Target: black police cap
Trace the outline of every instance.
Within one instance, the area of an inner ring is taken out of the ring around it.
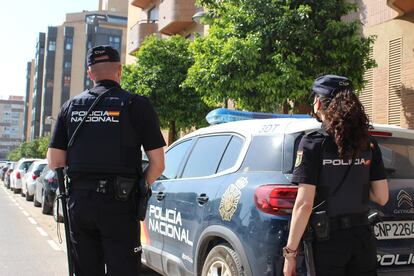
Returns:
[[[312,95],[319,94],[317,95],[322,95],[328,97],[334,97],[337,92],[345,90],[352,90],[352,82],[347,78],[342,76],[332,75],[323,75],[325,76],[318,77],[314,82],[312,88]]]
[[[101,45],[89,49],[87,55],[87,66],[90,66],[98,63],[105,62],[118,62],[120,61],[120,57],[118,51],[113,47],[109,45]]]

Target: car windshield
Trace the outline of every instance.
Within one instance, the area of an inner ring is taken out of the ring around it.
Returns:
[[[387,178],[410,179],[414,179],[414,140],[408,139],[399,138],[391,137],[375,137],[378,142],[382,153],[384,164],[387,174]]]

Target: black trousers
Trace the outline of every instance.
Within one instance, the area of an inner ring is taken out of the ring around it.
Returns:
[[[359,226],[348,229],[331,232],[329,241],[318,242],[314,242],[314,255],[316,271],[317,276],[338,276],[347,275],[351,276],[367,275],[365,276],[377,275],[376,271],[377,267],[376,252],[376,241],[370,226]]]
[[[68,207],[71,239],[73,247],[74,271],[77,276],[100,276],[104,275],[117,276],[138,276],[141,265],[141,251],[139,222],[135,217],[135,203],[132,197],[126,202],[116,201],[112,193],[105,195],[92,190],[75,190],[71,189],[69,193]]]

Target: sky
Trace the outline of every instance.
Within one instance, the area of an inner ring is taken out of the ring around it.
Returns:
[[[36,40],[39,32],[47,32],[47,27],[61,25],[65,20],[66,13],[98,10],[99,0],[22,0],[18,1],[8,0],[0,0],[1,5],[0,16],[0,99],[8,99],[9,95],[25,96],[26,88],[26,74],[27,62],[34,58],[35,54]]]

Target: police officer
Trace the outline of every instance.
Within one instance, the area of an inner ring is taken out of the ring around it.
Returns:
[[[376,275],[376,250],[375,239],[367,219],[368,205],[369,200],[384,206],[388,200],[388,186],[380,150],[377,143],[368,133],[369,121],[359,100],[353,91],[351,82],[347,78],[334,75],[326,75],[316,79],[312,87],[313,105],[313,111],[318,120],[322,122],[322,130],[304,136],[299,145],[292,179],[293,183],[298,184],[298,192],[292,215],[291,223],[287,245],[282,249],[285,257],[284,275],[295,275],[297,249],[313,209],[326,215],[329,226],[327,240],[314,240],[313,247],[316,275]]]
[[[112,46],[96,46],[89,50],[87,56],[88,74],[95,87],[82,93],[63,105],[59,114],[47,155],[50,168],[66,167],[69,180],[69,194],[68,207],[71,238],[74,250],[74,271],[77,276],[105,275],[105,265],[108,275],[139,275],[141,256],[139,221],[136,216],[137,201],[133,193],[125,199],[121,200],[115,198],[116,187],[115,183],[137,183],[137,179],[144,177],[149,186],[160,176],[164,168],[164,156],[163,147],[165,143],[159,127],[158,119],[154,110],[147,98],[126,92],[119,85],[122,70],[119,53]],[[78,126],[98,96],[105,93],[90,113],[82,126],[77,131],[73,144],[68,146],[69,142]],[[143,173],[141,167],[141,145],[149,158],[149,164]]]

